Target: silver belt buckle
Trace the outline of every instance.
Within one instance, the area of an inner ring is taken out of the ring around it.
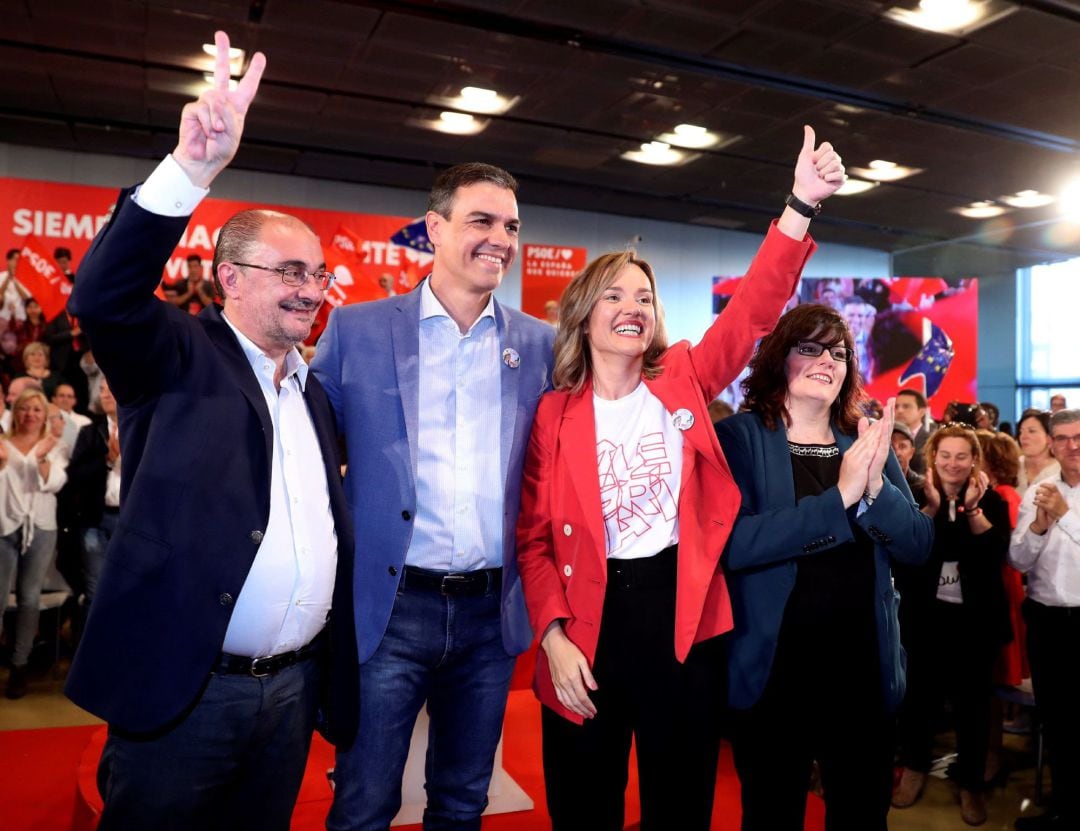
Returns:
[[[448,586],[455,584],[464,584],[470,579],[466,574],[447,574],[442,579],[440,587],[440,592],[445,596],[449,596]]]
[[[251,664],[250,671],[251,676],[258,678],[268,676],[273,671],[268,667],[264,670],[261,662],[271,662],[273,656],[265,656],[263,657],[253,659]]]

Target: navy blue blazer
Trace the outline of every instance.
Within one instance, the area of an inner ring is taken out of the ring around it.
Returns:
[[[858,518],[854,507],[846,511],[837,487],[796,502],[787,432],[782,424],[770,431],[756,413],[743,413],[718,423],[717,434],[742,497],[742,505],[723,557],[733,609],[734,629],[729,636],[729,704],[738,709],[750,709],[762,695],[771,670],[785,607],[795,583],[798,559],[854,540],[852,522],[860,526],[874,542],[875,590],[878,601],[874,606],[885,709],[892,713],[904,696],[906,657],[900,642],[897,614],[900,597],[893,587],[890,560],[914,564],[925,562],[933,541],[933,523],[916,505],[897,461],[891,452],[885,468],[885,485],[875,502]],[[833,432],[842,454],[851,446],[854,437],[840,433],[834,425]]]
[[[154,297],[166,262],[189,220],[156,216],[141,208],[123,191],[111,221],[99,232],[81,266],[68,308],[78,317],[118,404],[122,466],[121,511],[84,634],[70,672],[65,691],[74,702],[123,730],[142,732],[164,728],[196,702],[221,649],[226,629],[269,520],[273,427],[261,388],[235,336],[215,306],[194,317]],[[338,540],[338,570],[331,617],[351,623],[351,526],[342,488],[334,425],[327,398],[317,379],[309,373],[304,394],[320,444]],[[356,664],[351,625],[332,627],[334,651],[344,653],[331,695],[355,709],[355,679],[347,671]],[[347,719],[338,738],[347,740],[352,722]]]
[[[416,507],[420,367],[419,340],[421,293],[418,288],[404,295],[334,309],[319,343],[312,367],[325,389],[347,443],[348,468],[345,483],[356,531],[354,602],[359,660],[366,663],[381,643],[391,615],[412,534]],[[501,419],[490,426],[500,434],[500,480],[490,485],[504,494],[501,620],[504,647],[510,656],[527,650],[532,639],[515,552],[515,536],[525,452],[539,398],[550,388],[554,330],[546,323],[495,302],[495,317],[501,352],[511,348],[521,359],[500,361]]]

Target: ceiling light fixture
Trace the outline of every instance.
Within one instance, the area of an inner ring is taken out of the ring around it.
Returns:
[[[1000,197],[998,201],[1002,202],[1012,207],[1019,208],[1036,208],[1048,205],[1056,201],[1055,197],[1049,194],[1043,194],[1036,190],[1022,190],[1012,195]]]
[[[880,160],[872,160],[866,168],[854,167],[848,168],[849,172],[861,178],[882,182],[891,182],[900,180],[914,175],[923,172],[923,169],[904,166],[892,161]]]
[[[444,89],[443,94],[430,96],[426,99],[431,105],[484,115],[500,115],[505,113],[518,103],[521,97],[508,97],[501,94],[495,89],[473,86],[465,86],[455,93],[452,89]]]
[[[215,83],[214,74],[210,72],[204,72],[203,77],[206,84],[212,87]],[[235,91],[238,87],[238,80],[230,77],[229,82],[229,87],[230,91]]]
[[[483,131],[490,123],[488,119],[478,118],[471,114],[453,111],[441,111],[437,118],[410,118],[405,122],[409,125],[453,135],[475,135]]]
[[[896,6],[883,12],[886,18],[900,24],[928,31],[953,35],[965,35],[996,21],[1016,11],[1018,7],[1002,0],[920,0],[917,10]]]
[[[868,181],[861,179],[848,177],[844,183],[835,193],[835,195],[842,196],[854,195],[866,192],[880,186],[880,182]]]
[[[973,202],[966,206],[951,209],[956,213],[967,218],[974,219],[987,219],[999,216],[1007,212],[1007,209],[989,200]]]
[[[1063,216],[1068,222],[1080,223],[1080,179],[1074,179],[1065,186],[1060,193],[1059,204]]]
[[[691,154],[673,149],[667,142],[654,141],[641,144],[639,150],[623,152],[621,158],[643,164],[663,166],[671,166],[684,164],[692,159],[697,158],[697,154]]]
[[[666,144],[684,148],[697,149],[712,147],[721,141],[721,136],[702,126],[683,123],[675,126],[671,132],[663,133],[657,137],[657,141]],[[730,143],[735,137],[725,137],[723,142]]]

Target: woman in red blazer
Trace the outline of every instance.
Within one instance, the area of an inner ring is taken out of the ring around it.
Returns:
[[[562,297],[553,376],[555,390],[539,402],[525,465],[516,551],[532,626],[541,641],[534,687],[543,705],[543,747],[548,806],[554,829],[621,829],[631,739],[636,738],[643,828],[708,829],[717,762],[723,663],[713,639],[731,628],[731,609],[718,560],[739,507],[739,497],[707,413],[707,405],[745,366],[757,339],[772,329],[814,247],[806,232],[817,205],[843,184],[841,159],[826,142],[815,150],[813,129],[806,127],[788,207],[774,224],[729,305],[696,347],[684,341],[668,347],[652,269],[630,251],[600,256],[569,284]]]

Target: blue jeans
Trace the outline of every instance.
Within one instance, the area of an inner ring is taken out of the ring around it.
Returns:
[[[28,662],[39,622],[41,594],[47,573],[55,555],[57,530],[45,530],[35,527],[32,540],[26,552],[21,553],[23,533],[21,528],[0,538],[0,595],[4,606],[14,578],[17,603],[14,644],[11,662],[16,667],[25,666]],[[0,614],[0,627],[2,627],[2,614]]]
[[[98,831],[149,829],[176,831],[257,828],[261,831],[287,831],[305,768],[314,725],[321,668],[318,659],[309,659],[263,678],[237,674],[212,674],[199,700],[178,723],[152,735],[127,734],[111,728],[98,768],[98,786],[105,804]]]
[[[426,831],[441,829],[479,829],[499,738],[515,659],[507,654],[502,643],[499,593],[495,589],[482,596],[447,597],[427,588],[400,588],[385,635],[376,653],[360,667],[359,731],[350,750],[336,754],[335,796],[326,824],[331,831],[385,831],[400,808],[402,776],[417,715],[426,700],[430,719],[429,741],[425,772],[428,803],[422,820]]]
[[[105,512],[98,527],[82,529],[82,561],[85,585],[86,606],[89,607],[95,593],[105,561],[106,549],[115,531],[118,520],[118,513]]]

